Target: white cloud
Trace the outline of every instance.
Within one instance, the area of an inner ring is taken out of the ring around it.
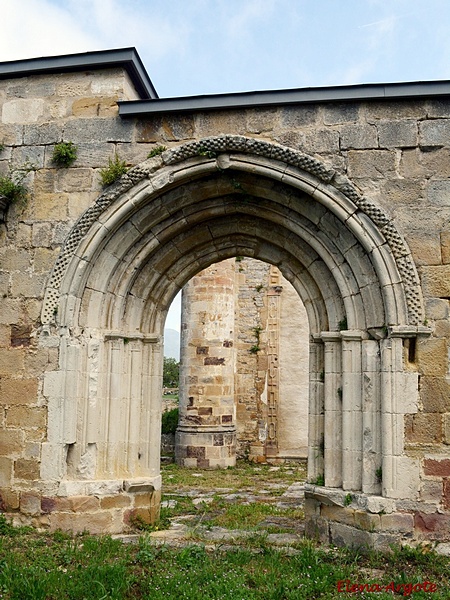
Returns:
[[[14,60],[42,56],[46,56],[132,46],[137,47],[141,54],[148,53],[154,61],[170,53],[176,54],[183,52],[189,28],[179,21],[174,23],[167,14],[159,15],[152,13],[148,6],[142,5],[141,10],[132,10],[129,4],[115,0],[2,0],[2,35],[0,39],[0,61]]]
[[[257,21],[267,19],[275,10],[275,0],[248,0],[244,3],[240,2],[236,5],[232,3],[230,7],[227,2],[228,12],[232,14],[228,19],[225,15],[225,25],[228,35],[233,38],[242,38],[250,31],[254,32]]]
[[[98,49],[99,45],[98,40],[92,35],[85,32],[68,11],[58,7],[45,0],[2,0],[2,34],[0,38],[0,61],[77,52]]]

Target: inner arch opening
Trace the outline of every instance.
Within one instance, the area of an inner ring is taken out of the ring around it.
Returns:
[[[309,354],[309,328],[306,310],[296,291],[275,266],[248,257],[238,256],[212,265],[192,278],[183,289],[181,328],[180,417],[176,446],[177,464],[193,468],[209,468],[234,466],[236,458],[247,458],[252,461],[278,463],[290,459],[306,459],[308,442]]]

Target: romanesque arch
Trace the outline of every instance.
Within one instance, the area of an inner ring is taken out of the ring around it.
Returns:
[[[403,498],[412,485],[403,450],[403,414],[411,412],[417,396],[417,375],[404,369],[404,362],[413,355],[413,343],[404,359],[405,342],[425,331],[419,281],[409,250],[387,214],[359,194],[358,190],[347,180],[312,157],[282,146],[238,136],[220,136],[178,146],[132,169],[85,212],[70,233],[48,283],[42,315],[43,335],[60,337],[60,370],[47,374],[45,382],[49,401],[49,435],[43,451],[41,476],[44,480],[103,481],[159,487],[159,458],[161,339],[165,316],[172,298],[193,275],[213,263],[237,255],[254,257],[277,266],[297,290],[307,310],[311,333],[309,455],[308,465],[310,482],[324,475],[325,487]]]

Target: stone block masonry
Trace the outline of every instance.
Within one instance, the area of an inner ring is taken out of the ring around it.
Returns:
[[[290,306],[280,323],[307,321],[309,356],[307,361],[295,350],[290,358],[299,365],[308,363],[308,473],[315,485],[308,498],[307,531],[337,543],[367,542],[379,547],[393,540],[449,540],[449,343],[450,337],[448,276],[450,207],[448,200],[450,101],[440,81],[408,88],[403,85],[310,90],[299,90],[201,99],[158,99],[136,55],[123,59],[128,50],[68,57],[0,65],[0,174],[33,164],[24,181],[29,191],[25,205],[0,198],[0,460],[1,508],[17,522],[34,523],[40,527],[116,531],[126,529],[133,516],[154,519],[159,501],[159,453],[164,319],[172,298],[191,278],[213,264],[243,256],[276,266],[302,299],[306,317]],[[283,306],[283,291],[266,297],[255,291],[261,325],[259,351],[249,352],[256,338],[217,318],[188,329],[207,328],[186,347],[199,372],[186,381],[183,461],[198,468],[233,464],[238,429],[256,459],[266,460],[269,440],[275,459],[292,451],[292,436],[306,425],[282,391],[283,373],[275,368],[276,351],[283,352],[271,319]],[[116,152],[131,168],[114,186],[102,191],[99,172]],[[67,170],[52,163],[53,146],[62,140],[78,145],[78,160]],[[211,314],[212,301],[224,302],[225,280],[199,313]],[[331,501],[335,494],[357,498],[357,505]],[[232,376],[246,402],[235,405]],[[247,345],[235,373],[231,357]],[[256,302],[243,294],[234,308]],[[162,145],[166,150],[147,160],[148,152]],[[201,430],[205,438],[200,444],[191,438]],[[153,487],[138,492],[137,481]],[[104,482],[115,482],[113,493]]]

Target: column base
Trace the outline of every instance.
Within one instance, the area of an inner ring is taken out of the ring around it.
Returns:
[[[199,468],[203,469],[226,468],[236,465],[236,430],[235,426],[223,427],[199,427],[179,426],[176,432],[175,441],[175,458],[178,465],[188,468]]]
[[[407,500],[401,500],[366,494],[361,492],[350,492],[337,488],[330,488],[305,484],[305,535],[324,543],[361,549],[368,548],[389,552],[393,543],[397,545],[450,540],[450,514],[438,510],[438,506]]]
[[[161,494],[161,476],[147,478],[120,480],[63,480],[59,484],[58,490],[49,492],[42,490],[2,490],[0,497],[4,514],[15,526],[30,525],[44,531],[64,530],[76,533],[86,531],[92,534],[114,534],[128,532],[143,524],[154,524],[159,517]]]

